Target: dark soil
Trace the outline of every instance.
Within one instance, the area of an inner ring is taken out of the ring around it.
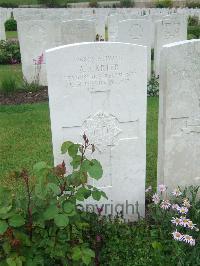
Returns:
[[[0,94],[0,105],[24,104],[29,103],[36,103],[41,102],[48,101],[48,89],[46,86],[38,91],[34,92],[16,92],[11,95],[7,96]]]

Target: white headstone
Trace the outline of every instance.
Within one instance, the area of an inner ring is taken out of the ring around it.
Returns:
[[[127,204],[139,204],[138,211],[144,217],[145,205],[145,197],[144,193],[145,187],[146,143],[146,120],[147,52],[145,47],[131,44],[117,43],[102,42],[98,43],[86,43],[63,46],[48,50],[46,53],[50,111],[54,159],[55,166],[67,158],[61,154],[60,149],[63,142],[67,140],[82,143],[82,136],[85,131],[91,143],[94,143],[96,147],[94,157],[102,163],[104,174],[102,180],[91,183],[105,191],[109,199],[96,204],[112,204],[114,210],[117,204],[124,204],[124,216],[132,219],[136,219],[138,215],[136,205],[133,215],[131,206],[127,207]],[[110,208],[106,214],[110,214]]]
[[[5,26],[4,24],[7,19],[7,13],[5,9],[1,8],[0,9],[0,41],[2,40],[6,40]]]
[[[154,70],[157,76],[158,74],[159,76],[159,67],[160,55],[162,48],[162,46],[168,44],[179,41],[187,40],[187,20],[184,18],[180,18],[180,17],[176,19],[165,19],[161,21],[158,21],[154,24],[156,24],[155,29],[155,39],[154,60]]]
[[[148,76],[149,80],[151,76],[151,24],[148,20],[144,19],[130,19],[128,20],[120,21],[119,24],[118,37],[118,41],[121,42],[136,44],[142,45],[147,47],[148,56],[147,56]]]
[[[37,79],[41,85],[47,85],[46,72],[46,67],[45,50],[56,46],[55,40],[59,39],[59,32],[58,27],[56,23],[52,21],[42,20],[29,20],[25,21],[18,22],[18,36],[20,44],[21,57],[22,63],[22,68],[23,74],[26,80],[30,83]]]
[[[159,138],[158,161],[158,184],[164,183],[168,186],[170,190],[177,186],[196,185],[200,185],[200,164],[199,160],[200,156],[200,40],[192,40],[190,41],[185,41],[164,46],[161,53],[160,92],[159,121]]]
[[[76,20],[70,20],[62,23],[61,30],[61,42],[64,46],[64,44],[69,44],[83,42],[90,42],[95,41],[96,34],[95,27],[95,22],[93,21],[86,20],[82,19],[78,19]]]

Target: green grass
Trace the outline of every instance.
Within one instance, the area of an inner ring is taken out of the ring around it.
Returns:
[[[17,39],[18,37],[17,31],[7,31],[6,33],[6,37],[7,41],[9,39]]]
[[[44,160],[52,164],[51,134],[50,130],[49,111],[47,103],[43,103],[39,104],[31,104],[14,106],[0,106],[0,122],[1,120],[0,137],[1,140],[0,149],[1,164],[0,169],[0,179],[4,182],[7,175],[6,174],[15,170],[19,170],[24,167],[30,170],[32,168],[33,164],[39,161]]]
[[[22,74],[21,65],[19,64],[15,65],[0,65],[0,81],[2,80],[4,76],[9,75],[15,75],[16,77],[19,81],[22,80]]]
[[[52,164],[52,158],[51,135],[50,128],[49,109],[47,103],[41,103],[39,104],[31,104],[14,106],[0,106],[0,119],[1,123],[0,132],[0,140],[1,138],[0,151],[1,162],[0,171],[0,176],[1,182],[4,182],[8,173],[15,170],[19,170],[24,167],[30,170],[35,162],[43,160],[51,164]],[[148,98],[148,114],[147,137],[147,184],[155,184],[156,180],[157,143],[157,124],[158,102],[158,98]]]

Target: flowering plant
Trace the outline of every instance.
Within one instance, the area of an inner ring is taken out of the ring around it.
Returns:
[[[148,189],[145,191],[151,195],[153,204],[151,205],[150,209],[155,211],[156,216],[163,219],[167,217],[167,220],[170,224],[171,222],[172,236],[174,240],[183,242],[187,243],[192,246],[196,245],[195,244],[195,239],[190,233],[191,231],[198,232],[199,230],[197,226],[189,217],[193,215],[195,220],[195,215],[191,208],[193,205],[194,209],[197,203],[197,194],[200,187],[190,187],[182,191],[179,187],[175,188],[171,193],[171,196],[168,195],[167,187],[162,184],[158,186],[158,193],[150,194],[152,193],[150,189]]]
[[[83,201],[90,196],[99,201],[101,197],[106,197],[105,193],[92,186],[87,184],[87,178],[90,177],[97,180],[102,177],[103,171],[100,163],[94,159],[90,160],[86,158],[86,151],[89,149],[92,153],[95,148],[84,134],[84,141],[83,145],[73,143],[69,141],[63,143],[61,150],[63,154],[67,153],[71,158],[72,173],[69,173],[64,162],[53,169],[44,162],[37,163],[34,167],[34,177],[31,178],[26,169],[15,175],[23,185],[23,194],[18,191],[13,191],[6,187],[0,187],[0,265],[65,265],[87,265],[91,263],[95,255],[88,243],[84,240],[82,235],[84,231],[88,226],[86,213],[78,208],[77,202]]]

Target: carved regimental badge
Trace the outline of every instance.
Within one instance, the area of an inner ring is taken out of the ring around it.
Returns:
[[[115,146],[117,142],[117,137],[121,132],[122,130],[118,127],[119,125],[117,118],[109,114],[99,111],[99,112],[85,120],[83,124],[83,130],[89,139],[91,144],[92,143],[93,143],[99,151],[103,151],[107,146]]]

